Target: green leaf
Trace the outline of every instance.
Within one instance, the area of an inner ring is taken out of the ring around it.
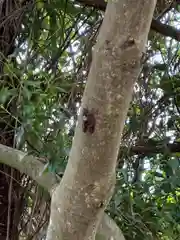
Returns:
[[[174,159],[170,159],[168,162],[168,164],[172,169],[173,171],[177,170],[179,167],[179,160],[176,158],[172,158]]]
[[[6,87],[2,87],[4,88],[0,89],[0,104],[4,104],[12,94],[10,90]]]
[[[24,97],[28,100],[30,100],[31,96],[32,96],[32,92],[26,87],[24,85],[23,92]]]

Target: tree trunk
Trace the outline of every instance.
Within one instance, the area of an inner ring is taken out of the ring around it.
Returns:
[[[104,20],[101,29],[93,55],[93,60],[82,102],[81,112],[78,121],[68,164],[63,178],[59,186],[56,187],[52,195],[50,220],[47,235],[47,240],[84,240],[95,239],[96,231],[104,210],[112,195],[115,182],[115,170],[120,141],[124,123],[133,92],[133,85],[137,78],[140,72],[141,62],[154,10],[156,4],[156,0],[118,0],[108,2]]]

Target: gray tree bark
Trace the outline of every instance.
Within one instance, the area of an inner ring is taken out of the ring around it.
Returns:
[[[115,173],[116,161],[124,123],[133,92],[133,86],[140,72],[141,63],[154,10],[156,4],[156,0],[109,0],[107,6],[104,19],[93,55],[93,59],[82,101],[82,106],[68,163],[64,176],[60,184],[53,191],[51,205],[51,215],[47,235],[47,240],[79,240],[81,239],[86,240],[95,239],[96,232],[106,206],[112,196],[115,182]]]

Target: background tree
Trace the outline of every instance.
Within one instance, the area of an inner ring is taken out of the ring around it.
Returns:
[[[29,1],[22,1],[18,4],[14,0],[6,1],[1,1],[0,6],[0,77],[0,100],[1,104],[0,117],[0,143],[12,147],[16,147],[15,138],[15,132],[19,125],[17,111],[18,104],[19,99],[18,95],[14,93],[15,88],[18,88],[18,76],[12,73],[12,67],[16,68],[17,64],[16,59],[13,55],[16,50],[17,45],[16,43],[16,39],[20,33],[22,20],[24,13],[30,6]],[[20,174],[17,170],[11,168],[3,164],[0,164],[0,194],[1,198],[0,211],[0,235],[2,240],[7,239],[18,239],[18,223],[23,212],[22,203],[23,202],[24,190],[20,184],[19,184],[24,176]],[[8,97],[13,96],[11,99]]]
[[[57,172],[62,175],[66,165],[78,109],[91,60],[91,49],[95,42],[102,19],[103,14],[95,9],[105,10],[105,2],[102,9],[98,4],[94,4],[92,9],[83,5],[74,5],[69,1],[61,1],[46,3],[39,1],[35,3],[30,3],[24,14],[13,54],[17,61],[14,66],[12,59],[8,59],[2,75],[15,80],[7,82],[1,90],[1,107],[2,117],[6,112],[6,117],[16,120],[17,127],[11,127],[17,131],[16,144],[18,148],[26,151],[36,156],[50,160],[47,168]],[[117,174],[118,180],[115,194],[107,210],[122,229],[127,239],[132,239],[132,235],[128,235],[133,232],[133,239],[150,239],[154,238],[163,239],[176,239],[179,235],[178,198],[179,164],[178,155],[179,151],[178,132],[178,102],[179,42],[178,20],[179,16],[178,9],[178,1],[158,1],[152,25],[153,29],[159,32],[151,31],[149,35],[148,49],[143,70],[134,90],[134,96],[124,130],[122,146],[119,156],[119,164],[117,168]],[[24,193],[23,202],[23,214],[20,219],[19,230],[19,235],[37,239],[45,233],[38,229],[45,229],[48,217],[49,200],[45,196],[45,192],[32,181],[23,175],[22,180],[18,180]],[[18,110],[14,113],[9,106],[13,99],[18,99]],[[5,132],[9,125],[6,119],[6,126],[2,124],[1,131]],[[6,24],[8,19],[13,19],[6,15]],[[162,34],[171,37],[165,39]],[[10,172],[6,172],[2,176],[6,176]],[[82,3],[88,5],[87,1]]]

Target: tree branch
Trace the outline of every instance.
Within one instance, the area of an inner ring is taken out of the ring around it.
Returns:
[[[52,193],[52,189],[56,186],[57,182],[57,178],[52,174],[47,172],[42,174],[42,172],[44,168],[44,164],[39,161],[38,158],[36,158],[21,151],[8,147],[4,145],[0,144],[0,162],[12,167],[18,170],[22,173],[24,173],[31,177],[34,180],[41,186],[48,190],[50,194]],[[99,226],[98,233],[99,235],[103,236],[103,239],[106,240],[110,239],[111,236],[115,240],[125,240],[123,235],[121,231],[114,221],[105,213],[104,213],[103,217]]]
[[[155,31],[163,35],[163,36],[170,37],[178,41],[180,41],[180,30],[177,29],[173,27],[166,24],[161,23],[160,20],[153,19],[151,25],[151,30]],[[107,3],[103,0],[78,0],[76,1],[86,6],[93,7],[94,7],[99,10],[104,11],[105,11]]]
[[[24,173],[31,177],[34,180],[40,185],[50,192],[53,187],[57,182],[57,178],[53,174],[48,172],[44,173],[42,173],[44,168],[44,164],[42,163],[36,158],[21,151],[5,146],[0,144],[0,162],[12,167],[18,170],[22,173]]]
[[[113,219],[111,219],[105,212],[103,216],[103,217],[99,225],[97,235],[97,239],[110,240],[110,239],[117,240],[125,240],[123,234],[120,229],[116,224]],[[99,239],[98,237],[99,234]],[[100,237],[101,236],[103,237]]]
[[[153,19],[151,25],[151,29],[163,35],[163,36],[170,37],[178,41],[180,41],[180,30],[177,29],[173,27],[166,24],[161,23],[159,20],[158,20]]]
[[[171,153],[175,153],[180,152],[180,142],[169,143],[165,145],[157,141],[153,141],[153,143],[151,142],[143,142],[140,144],[133,146],[129,148],[124,146],[121,146],[119,153],[119,158],[124,155],[124,153],[128,151],[128,155],[142,155],[142,154],[146,156],[152,155],[160,153],[164,154],[163,153],[168,150]]]

